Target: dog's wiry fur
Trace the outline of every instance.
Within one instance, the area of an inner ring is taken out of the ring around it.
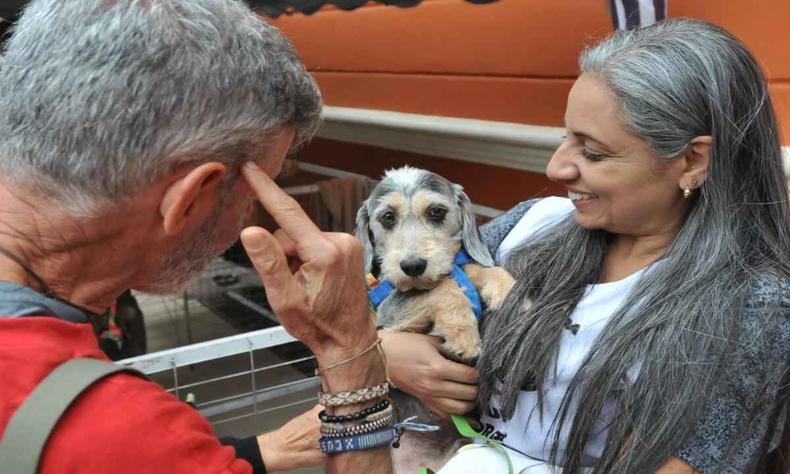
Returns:
[[[476,263],[467,264],[463,268],[472,283],[478,290],[485,309],[495,309],[503,301],[514,282],[510,274],[500,267],[496,267],[479,234],[469,199],[461,187],[434,173],[409,167],[390,170],[358,211],[356,233],[365,250],[366,270],[391,283],[397,289],[383,301],[377,311],[378,324],[390,330],[428,333],[443,338],[442,350],[450,358],[471,363],[479,356],[481,346],[476,317],[464,292],[448,275],[453,269],[455,255],[463,246]],[[405,433],[401,447],[392,453],[397,472],[413,472],[420,467],[438,469],[457,446],[451,425],[443,424],[441,431],[431,434]],[[418,414],[423,421],[439,422],[418,401],[401,393],[395,393],[396,402],[400,404],[402,417]],[[421,262],[420,269],[409,268],[410,263]]]

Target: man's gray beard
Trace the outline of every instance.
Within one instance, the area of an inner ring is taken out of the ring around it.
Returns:
[[[141,292],[158,295],[176,294],[182,292],[190,281],[202,272],[203,270],[221,251],[216,250],[217,226],[220,217],[219,212],[203,224],[190,240],[177,247],[174,252],[165,257],[162,272],[150,283],[142,287],[136,288]]]
[[[224,249],[216,250],[219,222],[227,206],[232,195],[232,189],[238,179],[239,174],[229,174],[223,183],[222,196],[218,207],[213,214],[195,233],[191,239],[179,246],[170,254],[165,257],[161,273],[156,276],[152,282],[134,289],[142,292],[157,295],[169,295],[183,292],[189,282],[200,274],[211,261],[224,251]],[[236,225],[238,231],[240,231],[247,217],[243,214]]]

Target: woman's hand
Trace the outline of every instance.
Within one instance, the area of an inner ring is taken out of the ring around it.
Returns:
[[[393,332],[383,330],[379,332],[387,358],[387,365],[391,379],[400,389],[417,398],[439,416],[446,418],[451,414],[464,414],[473,408],[477,396],[479,375],[475,368],[448,360],[438,351],[442,341],[435,337],[415,333]]]
[[[269,472],[288,470],[325,464],[327,459],[319,447],[318,440],[320,436],[320,421],[317,416],[323,407],[316,405],[313,409],[296,417],[279,429],[273,432],[258,436],[258,443],[265,466]]]

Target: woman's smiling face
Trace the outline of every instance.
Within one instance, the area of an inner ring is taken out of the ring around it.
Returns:
[[[548,164],[547,175],[551,180],[564,184],[576,208],[575,216],[578,223],[587,229],[602,229],[616,234],[644,236],[678,230],[686,207],[681,192],[681,178],[683,174],[683,160],[665,160],[657,157],[645,140],[626,129],[622,117],[623,111],[618,99],[598,77],[583,73],[575,83],[569,95],[565,118],[567,135]]]

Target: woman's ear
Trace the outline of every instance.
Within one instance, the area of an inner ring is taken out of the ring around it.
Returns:
[[[190,219],[196,217],[202,220],[215,211],[215,206],[219,205],[216,192],[226,173],[226,166],[216,161],[202,164],[187,171],[169,184],[162,198],[159,208],[163,221],[164,230],[167,235],[175,235],[180,233]]]
[[[681,189],[695,189],[702,185],[707,178],[710,161],[711,150],[713,141],[711,136],[706,135],[696,137],[691,140],[686,148],[684,155],[685,165],[678,184]]]

